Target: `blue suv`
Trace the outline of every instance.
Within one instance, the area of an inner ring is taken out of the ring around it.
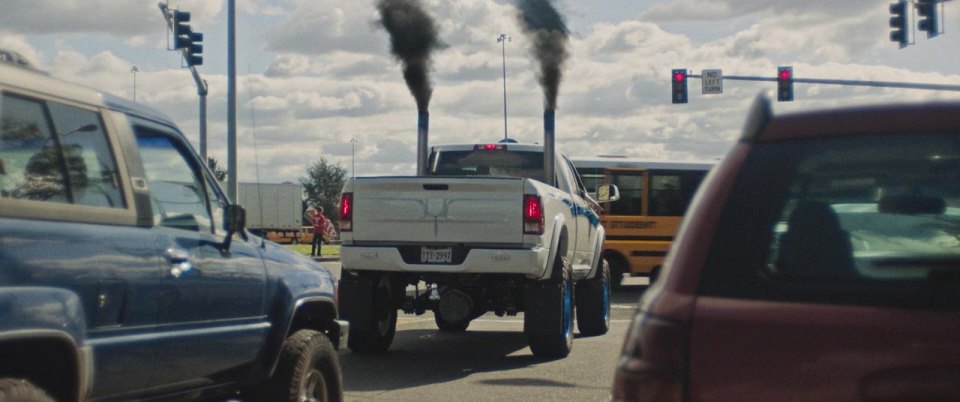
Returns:
[[[170,399],[190,400],[241,395],[246,400],[285,401],[306,400],[337,401],[342,399],[342,379],[336,351],[347,344],[348,324],[338,319],[337,280],[330,272],[306,257],[250,234],[244,227],[244,208],[232,204],[172,120],[145,106],[49,77],[8,52],[0,58],[0,402]]]

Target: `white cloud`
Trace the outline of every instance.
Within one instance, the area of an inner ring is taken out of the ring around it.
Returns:
[[[145,34],[153,31],[152,27],[162,26],[162,16],[155,2],[143,1],[83,0],[4,0],[3,11],[0,15],[0,31],[12,32],[22,34],[98,33],[119,36]],[[190,3],[213,3],[196,0]]]
[[[792,65],[798,77],[945,83],[960,82],[960,72],[952,63],[939,69],[926,63],[956,54],[956,41],[947,34],[933,40],[922,39],[900,53],[887,39],[887,3],[815,1],[801,2],[679,0],[656,2],[641,17],[597,22],[579,27],[570,42],[571,55],[560,91],[558,118],[558,148],[573,155],[620,154],[642,157],[680,159],[710,159],[724,154],[739,135],[747,109],[758,92],[773,90],[773,82],[724,81],[724,95],[701,96],[697,78],[689,81],[690,104],[670,105],[669,69],[688,68],[695,74],[706,68],[722,68],[725,75],[773,76],[777,65]],[[296,181],[308,164],[321,156],[349,168],[354,155],[359,174],[413,174],[416,139],[416,108],[397,63],[389,54],[387,33],[377,27],[374,0],[258,0],[238,3],[238,12],[264,16],[266,35],[252,38],[264,48],[264,74],[238,76],[238,140],[242,182],[255,180],[254,157],[259,160],[262,182]],[[430,144],[499,140],[503,134],[502,48],[495,38],[502,32],[513,36],[506,49],[509,135],[525,142],[542,142],[542,97],[526,40],[520,32],[511,2],[473,0],[423,0],[448,47],[437,52],[434,57]],[[9,23],[0,15],[0,47],[17,50],[57,76],[126,96],[132,96],[132,64],[140,65],[136,98],[172,116],[193,142],[199,127],[196,90],[189,72],[170,62],[170,54],[144,46],[156,41],[160,15],[153,2],[116,5],[116,12],[137,24],[114,23],[112,15],[100,28],[90,23],[45,28],[37,20]],[[956,93],[843,86],[796,84],[796,102],[774,104],[777,113],[861,103],[957,99]],[[225,161],[226,131],[226,77],[221,66],[209,65],[201,69],[210,85],[208,128],[211,154]],[[171,0],[171,4],[194,12],[194,20],[222,24],[223,2]],[[60,22],[77,2],[38,1],[45,18]],[[117,36],[117,48],[90,49],[78,31]],[[960,7],[946,4],[948,24],[960,20]],[[87,5],[101,11],[108,2],[95,0]],[[36,40],[34,33],[54,39],[54,45]],[[26,2],[15,0],[7,8],[24,9]],[[143,59],[146,50],[165,62]],[[3,33],[20,27],[30,34]]]
[[[25,36],[5,34],[0,31],[0,49],[14,52],[19,54],[25,58],[28,62],[35,66],[43,65],[44,60],[41,53],[36,50],[26,39]]]

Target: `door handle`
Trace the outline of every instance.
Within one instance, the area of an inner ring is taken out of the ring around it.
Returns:
[[[166,250],[167,259],[171,266],[169,272],[171,276],[178,278],[195,269],[195,265],[190,253],[185,250],[171,247]]]

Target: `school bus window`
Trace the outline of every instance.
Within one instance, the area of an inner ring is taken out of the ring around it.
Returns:
[[[651,176],[651,185],[650,196],[649,215],[654,216],[677,216],[682,214],[682,198],[680,192],[680,177],[677,175],[660,175],[656,174]]]
[[[622,175],[615,175],[611,177],[611,183],[617,185],[621,195],[621,200],[610,203],[609,214],[614,215],[642,215],[643,183],[644,182],[642,172],[635,173]]]

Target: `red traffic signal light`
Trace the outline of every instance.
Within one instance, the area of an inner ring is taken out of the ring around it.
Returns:
[[[672,103],[676,104],[687,103],[688,99],[687,92],[687,81],[688,75],[686,69],[674,69],[672,72]]]
[[[792,67],[788,66],[782,66],[778,68],[777,80],[778,84],[778,101],[794,101],[793,88],[793,84]]]
[[[788,67],[780,67],[778,70],[778,78],[780,81],[784,81],[789,80],[792,78],[792,69]]]

